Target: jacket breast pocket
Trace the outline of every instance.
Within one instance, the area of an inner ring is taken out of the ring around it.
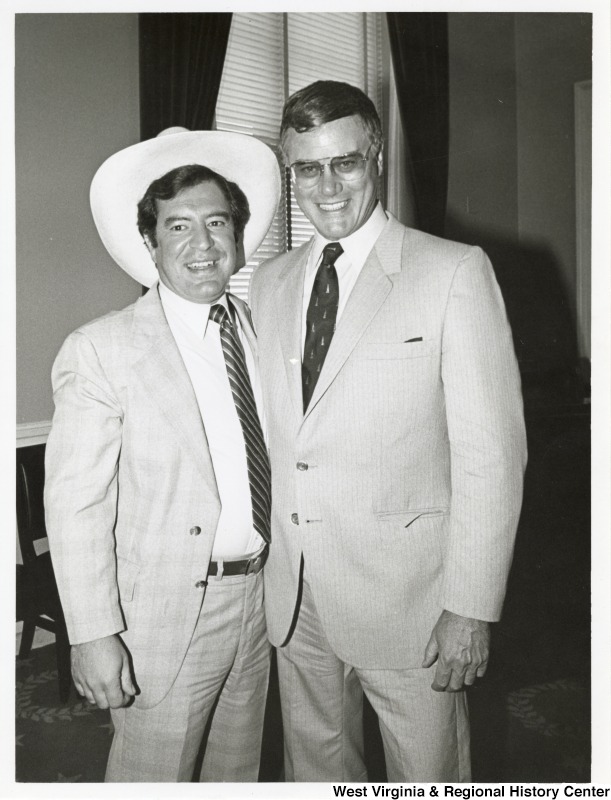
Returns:
[[[431,339],[415,339],[411,341],[391,342],[366,342],[361,344],[355,352],[355,357],[366,360],[390,360],[420,358],[433,355],[435,347],[435,342]]]

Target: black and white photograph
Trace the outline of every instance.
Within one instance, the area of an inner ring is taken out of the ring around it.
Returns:
[[[407,797],[430,785],[485,787],[569,785],[575,796],[611,784],[610,265],[610,9],[603,3],[389,4],[387,8],[195,4],[68,5],[15,1],[2,14],[2,121],[3,357],[8,367],[2,396],[4,545],[1,796],[56,796],[60,782],[82,797],[111,782],[120,796],[182,796],[178,783],[207,783],[199,797]],[[16,423],[16,462],[8,458]]]

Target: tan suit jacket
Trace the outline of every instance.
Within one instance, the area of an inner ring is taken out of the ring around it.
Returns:
[[[307,412],[303,415],[301,385],[301,325],[304,272],[311,243],[264,264],[254,273],[251,296],[269,435],[273,482],[272,547],[265,574],[267,624],[272,644],[281,645],[289,634],[297,600],[301,555],[326,635],[338,657],[358,667],[379,669],[419,667],[433,627],[442,609],[492,622],[500,617],[520,509],[526,452],[519,374],[502,298],[488,259],[480,249],[439,239],[404,227],[391,216],[365,264],[343,312]]]
[[[195,584],[205,580],[220,511],[220,503],[206,435],[192,385],[169,327],[155,286],[133,305],[85,325],[67,338],[53,367],[54,400],[56,408],[46,450],[46,516],[50,547],[71,643],[81,643],[119,632],[132,655],[136,678],[142,692],[135,702],[141,707],[155,706],[167,693],[185,656],[202,604],[203,589]],[[245,304],[233,297],[242,328],[254,350],[255,341]]]

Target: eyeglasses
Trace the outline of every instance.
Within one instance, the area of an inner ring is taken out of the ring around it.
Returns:
[[[366,163],[369,159],[369,152],[373,146],[373,142],[368,148],[364,156],[359,152],[354,152],[326,159],[324,163],[320,161],[297,161],[290,165],[290,169],[293,180],[298,187],[303,189],[312,187],[317,184],[324,172],[325,166],[329,167],[331,174],[346,181],[354,181],[362,178],[366,170]]]

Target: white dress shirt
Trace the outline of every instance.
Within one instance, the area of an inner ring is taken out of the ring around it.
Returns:
[[[348,299],[365,262],[387,221],[386,215],[380,203],[378,203],[367,221],[353,233],[344,239],[338,240],[344,251],[335,262],[339,285],[339,299],[336,323],[338,324]],[[324,238],[317,231],[307,262],[304,281],[302,313],[302,358],[306,332],[306,317],[315,278],[322,256],[323,249],[331,241]]]
[[[228,379],[221,342],[219,324],[208,319],[211,305],[195,303],[182,298],[160,283],[159,292],[164,312],[193,386],[207,438],[221,503],[221,511],[212,553],[212,560],[235,559],[256,552],[265,543],[254,527],[244,439]],[[236,314],[235,323],[243,346],[256,404],[263,427],[261,391],[253,355],[249,344],[241,329]],[[227,295],[215,302],[228,308]]]

